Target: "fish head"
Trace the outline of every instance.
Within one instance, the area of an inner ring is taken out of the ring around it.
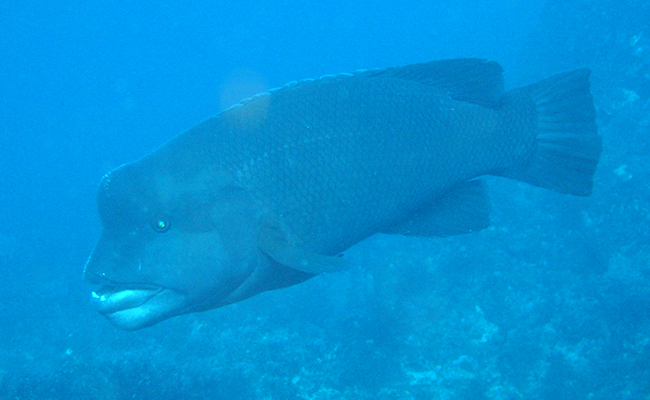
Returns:
[[[175,172],[168,168],[154,167],[141,160],[123,166],[105,175],[100,184],[97,200],[103,229],[99,240],[85,266],[84,275],[87,280],[100,287],[93,292],[93,300],[97,305],[99,312],[115,325],[125,330],[134,330],[153,325],[172,316],[214,308],[234,302],[233,298],[249,297],[267,288],[246,290],[258,265],[257,227],[260,213],[246,190],[232,185],[226,173],[207,171],[201,175]]]

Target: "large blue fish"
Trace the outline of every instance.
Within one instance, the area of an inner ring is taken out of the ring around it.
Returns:
[[[489,225],[490,202],[480,176],[488,174],[509,177],[563,193],[588,196],[601,151],[587,69],[563,73],[525,87],[503,93],[502,69],[497,63],[474,59],[458,59],[332,76],[295,83],[248,99],[187,131],[140,160],[121,166],[102,178],[97,201],[104,231],[85,268],[85,278],[101,287],[92,292],[100,312],[118,327],[129,330],[150,326],[174,315],[216,308],[246,299],[259,293],[300,283],[322,272],[345,268],[344,250],[378,232],[426,236],[449,236],[481,230]]]

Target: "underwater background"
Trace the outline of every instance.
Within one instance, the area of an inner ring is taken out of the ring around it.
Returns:
[[[584,399],[650,399],[650,2],[634,0],[364,1],[122,1],[100,2],[26,0],[0,3],[0,399]],[[488,177],[493,208],[491,228],[475,234],[439,239],[378,235],[345,252],[356,265],[350,271],[319,276],[303,284],[212,311],[181,316],[137,332],[122,332],[108,323],[90,305],[91,286],[83,281],[82,268],[101,231],[94,198],[101,175],[145,154],[176,135],[243,98],[295,80],[367,68],[380,68],[454,57],[482,57],[502,63],[508,89],[572,68],[589,67],[604,150],[591,198],[565,196],[514,181]]]

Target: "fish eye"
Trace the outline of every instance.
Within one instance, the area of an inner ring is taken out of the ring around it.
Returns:
[[[151,225],[153,229],[157,232],[162,233],[166,232],[169,228],[170,226],[168,218],[164,216],[158,216],[154,218],[153,218],[151,222]]]

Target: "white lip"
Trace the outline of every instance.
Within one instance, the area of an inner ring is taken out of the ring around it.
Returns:
[[[183,313],[184,306],[187,302],[186,296],[174,290],[152,285],[127,284],[115,286],[104,286],[91,293],[98,311],[113,324],[123,330],[132,331],[153,325],[169,317]]]
[[[159,287],[133,288],[121,289],[118,287],[104,287],[92,292],[92,297],[98,308],[98,311],[103,314],[108,314],[129,309],[136,308],[141,306],[161,292],[164,289]]]

